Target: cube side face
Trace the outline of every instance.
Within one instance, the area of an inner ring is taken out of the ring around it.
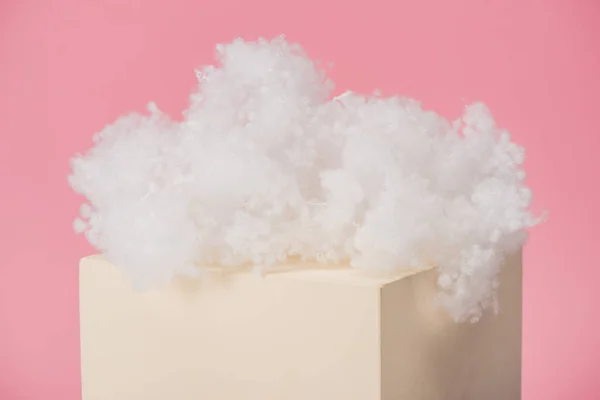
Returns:
[[[495,316],[489,309],[478,323],[456,323],[442,310],[435,308],[434,301],[437,292],[435,271],[428,271],[385,286],[381,296],[382,321],[381,326],[382,400],[412,399],[416,400],[519,400],[521,396],[522,281],[521,253],[509,258],[501,274],[501,284],[499,289],[500,313]]]
[[[361,286],[269,277],[261,279],[250,274],[234,274],[228,278],[208,276],[199,281],[178,281],[163,289],[135,293],[113,266],[98,257],[82,259],[80,270],[80,297],[83,400],[136,400],[193,399],[298,400],[312,399],[376,400],[380,398],[379,288],[375,286]]]

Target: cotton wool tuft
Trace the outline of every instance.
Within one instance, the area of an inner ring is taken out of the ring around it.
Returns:
[[[237,266],[249,264],[266,269],[291,257],[318,263],[346,263],[355,268],[388,270],[436,266],[439,270],[439,301],[457,321],[476,321],[487,308],[497,309],[498,275],[506,255],[518,251],[525,241],[527,229],[539,222],[528,210],[532,192],[523,184],[524,149],[511,142],[509,133],[497,127],[488,109],[481,102],[466,107],[463,117],[453,122],[422,108],[416,100],[398,97],[365,96],[349,92],[332,99],[332,84],[300,48],[279,37],[272,40],[242,41],[217,46],[218,64],[197,71],[198,85],[181,122],[172,120],[151,103],[147,114],[125,115],[96,135],[91,150],[72,159],[71,188],[87,199],[73,225],[76,231],[85,233],[87,240],[130,276],[139,289],[167,283],[176,275],[197,276],[203,265]]]

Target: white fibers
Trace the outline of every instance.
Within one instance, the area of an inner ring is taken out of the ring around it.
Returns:
[[[523,182],[523,149],[511,142],[508,132],[498,128],[484,104],[468,105],[462,118],[452,123],[435,113],[423,110],[418,102],[402,97],[380,98],[348,93],[331,99],[332,84],[299,47],[280,38],[244,43],[241,39],[217,48],[219,65],[198,71],[199,85],[181,122],[172,120],[151,103],[148,115],[132,114],[119,119],[96,136],[91,150],[72,159],[71,187],[88,200],[74,226],[85,233],[89,241],[129,275],[139,287],[166,283],[175,275],[197,275],[201,264],[228,266],[248,264],[266,268],[291,256],[324,263],[347,263],[356,268],[390,269],[435,266],[439,269],[440,301],[457,321],[477,320],[485,308],[496,307],[497,276],[506,254],[517,251],[526,240],[526,229],[539,222],[527,211],[532,195]]]

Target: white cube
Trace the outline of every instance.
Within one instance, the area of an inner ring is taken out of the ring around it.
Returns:
[[[487,312],[480,322],[458,324],[434,306],[436,270],[406,272],[392,276],[376,276],[348,268],[319,268],[294,266],[262,277],[243,270],[224,273],[218,269],[210,271],[200,280],[179,279],[164,288],[139,292],[133,290],[117,269],[100,256],[85,257],[80,263],[80,309],[83,400],[516,400],[521,398],[521,257],[519,253],[508,260],[501,277],[499,315]]]

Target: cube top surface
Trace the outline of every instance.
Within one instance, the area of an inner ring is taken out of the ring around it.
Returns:
[[[401,269],[397,271],[379,271],[354,268],[342,265],[337,266],[293,261],[288,263],[277,265],[265,272],[261,278],[271,280],[292,280],[318,282],[334,284],[379,288],[383,286],[428,270],[430,269]],[[227,268],[209,267],[204,270],[211,275],[220,275],[224,277],[235,275],[240,278],[257,276],[257,273],[251,268]],[[111,265],[104,255],[98,254],[81,258],[80,267],[97,264]]]

